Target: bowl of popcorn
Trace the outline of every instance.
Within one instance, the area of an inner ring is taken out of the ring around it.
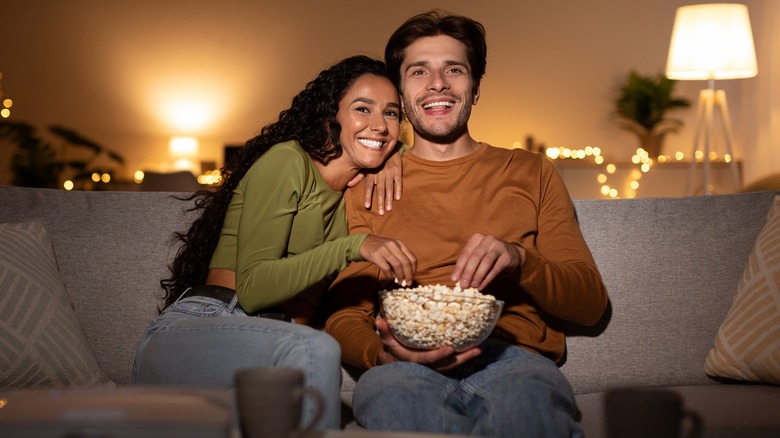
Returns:
[[[503,307],[503,301],[496,300],[494,296],[480,293],[476,288],[461,289],[458,284],[453,288],[441,285],[434,285],[381,291],[379,295],[381,304],[381,315],[387,322],[391,332],[404,346],[417,349],[433,349],[451,345],[458,352],[482,343],[489,335],[494,327]]]

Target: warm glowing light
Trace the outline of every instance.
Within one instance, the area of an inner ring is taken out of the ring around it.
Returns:
[[[184,158],[180,158],[175,161],[173,165],[174,170],[180,171],[184,170],[189,171],[194,173],[196,166],[195,162],[189,159]]]
[[[744,78],[757,76],[757,65],[755,51],[747,6],[740,4],[701,4],[679,7],[676,12],[667,62],[666,73],[670,79],[685,80],[715,80]]]
[[[13,103],[12,99],[8,98],[3,100],[3,106],[6,108],[11,108],[13,104]]]
[[[601,151],[600,148],[596,147],[593,148],[593,153],[595,156],[599,156],[601,155]]]
[[[569,158],[572,156],[572,152],[570,149],[566,148],[564,148],[562,152],[562,154],[565,158]]]
[[[593,155],[593,148],[591,146],[587,146],[585,149],[585,151],[586,155],[591,156]]]
[[[732,160],[732,158],[730,154],[725,154],[724,156],[724,160],[726,163],[730,163]]]
[[[197,179],[199,184],[206,185],[210,185],[217,184],[221,179],[221,172],[218,170],[214,170],[201,175],[199,175]]]
[[[606,183],[607,179],[607,176],[604,174],[599,174],[597,177],[597,181],[601,184],[602,184]]]
[[[519,141],[515,141],[514,143],[513,141],[512,148],[515,149],[522,149],[523,147],[523,146]]]
[[[616,198],[618,195],[618,191],[616,189],[612,188],[609,192],[609,196],[612,198]]]
[[[557,148],[548,148],[545,153],[548,157],[552,159],[557,159],[560,155],[560,150]]]
[[[635,170],[632,171],[631,176],[632,179],[637,180],[641,179],[643,174],[642,173],[641,171],[635,169]]]
[[[91,176],[92,181],[97,182],[99,182],[101,178],[100,174],[95,172]]]
[[[103,183],[107,183],[110,182],[111,177],[110,174],[106,173],[105,173],[101,176],[101,180]]]
[[[0,110],[0,115],[1,117],[6,118],[10,117],[10,110],[6,109],[8,108],[2,108],[4,109]]]
[[[195,72],[189,71],[170,75],[166,78],[156,78],[152,80],[157,83],[148,88],[147,92],[150,97],[150,106],[157,112],[159,117],[173,130],[191,133],[202,133],[207,129],[213,126],[223,118],[229,94],[224,89],[227,85],[218,81],[214,81],[204,77],[194,77]]]
[[[714,161],[717,160],[718,156],[718,153],[714,151],[711,151],[709,155],[710,161]]]
[[[612,189],[607,185],[603,185],[601,188],[601,192],[603,195],[607,195],[610,193],[610,189]]]
[[[639,185],[639,182],[635,180],[633,181],[631,181],[630,184],[631,189],[635,190],[638,189]]]
[[[704,156],[704,152],[699,150],[698,149],[695,153],[695,158],[698,160],[702,159]]]
[[[197,138],[193,137],[178,136],[176,137],[171,137],[169,141],[169,154],[175,158],[191,158],[197,156],[199,145]]]
[[[684,154],[683,152],[679,151],[675,153],[675,159],[679,161],[683,160],[685,155]]]
[[[578,150],[576,156],[580,159],[584,159],[586,156],[586,152],[583,150]]]
[[[613,164],[608,164],[606,167],[606,171],[610,174],[612,174],[616,172],[616,166]]]
[[[668,160],[668,156],[664,155],[659,155],[657,158],[658,162],[663,164],[664,163]]]
[[[63,188],[68,191],[73,190],[74,186],[74,183],[70,180],[66,180],[63,184]]]
[[[595,156],[594,160],[596,164],[603,164],[604,160],[604,157],[599,155]]]
[[[633,164],[638,164],[641,160],[641,158],[637,155],[633,155],[631,159],[631,160]]]
[[[145,176],[144,172],[140,170],[138,170],[134,172],[134,182],[139,184],[144,181],[143,180]]]
[[[640,168],[642,172],[646,173],[649,172],[651,166],[649,164],[645,163],[646,164],[642,164]]]

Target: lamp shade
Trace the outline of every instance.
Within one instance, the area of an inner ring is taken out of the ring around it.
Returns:
[[[702,4],[679,7],[676,12],[666,70],[667,78],[683,80],[713,80],[746,78],[755,76],[758,72],[752,33],[747,6],[740,4]]]

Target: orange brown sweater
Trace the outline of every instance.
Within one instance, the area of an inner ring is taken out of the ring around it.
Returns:
[[[418,265],[415,281],[420,285],[439,284],[454,285],[450,277],[459,253],[468,238],[475,233],[489,234],[525,248],[527,256],[521,270],[520,280],[501,275],[483,292],[492,294],[506,303],[492,336],[544,355],[558,363],[563,358],[566,341],[556,321],[565,320],[584,325],[596,324],[607,304],[606,289],[575,219],[572,203],[563,182],[553,164],[543,156],[523,150],[508,150],[482,144],[476,152],[458,159],[441,162],[424,160],[409,152],[403,155],[403,199],[394,202],[392,211],[381,216],[363,206],[362,184],[346,192],[349,233],[368,233],[402,240],[417,257]],[[344,362],[362,368],[375,366],[377,354],[383,347],[375,331],[374,318],[378,310],[377,290],[398,288],[370,262],[355,262],[342,271],[328,293],[333,312],[326,323],[326,330],[340,342]]]

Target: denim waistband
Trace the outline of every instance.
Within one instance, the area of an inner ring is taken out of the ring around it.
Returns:
[[[229,305],[235,300],[236,290],[216,285],[202,285],[189,288],[181,295],[180,299],[197,296],[213,298],[221,301]],[[249,315],[279,320],[288,322],[292,322],[292,318],[285,314],[271,309],[251,314],[243,309],[236,299],[235,307],[240,309]]]

